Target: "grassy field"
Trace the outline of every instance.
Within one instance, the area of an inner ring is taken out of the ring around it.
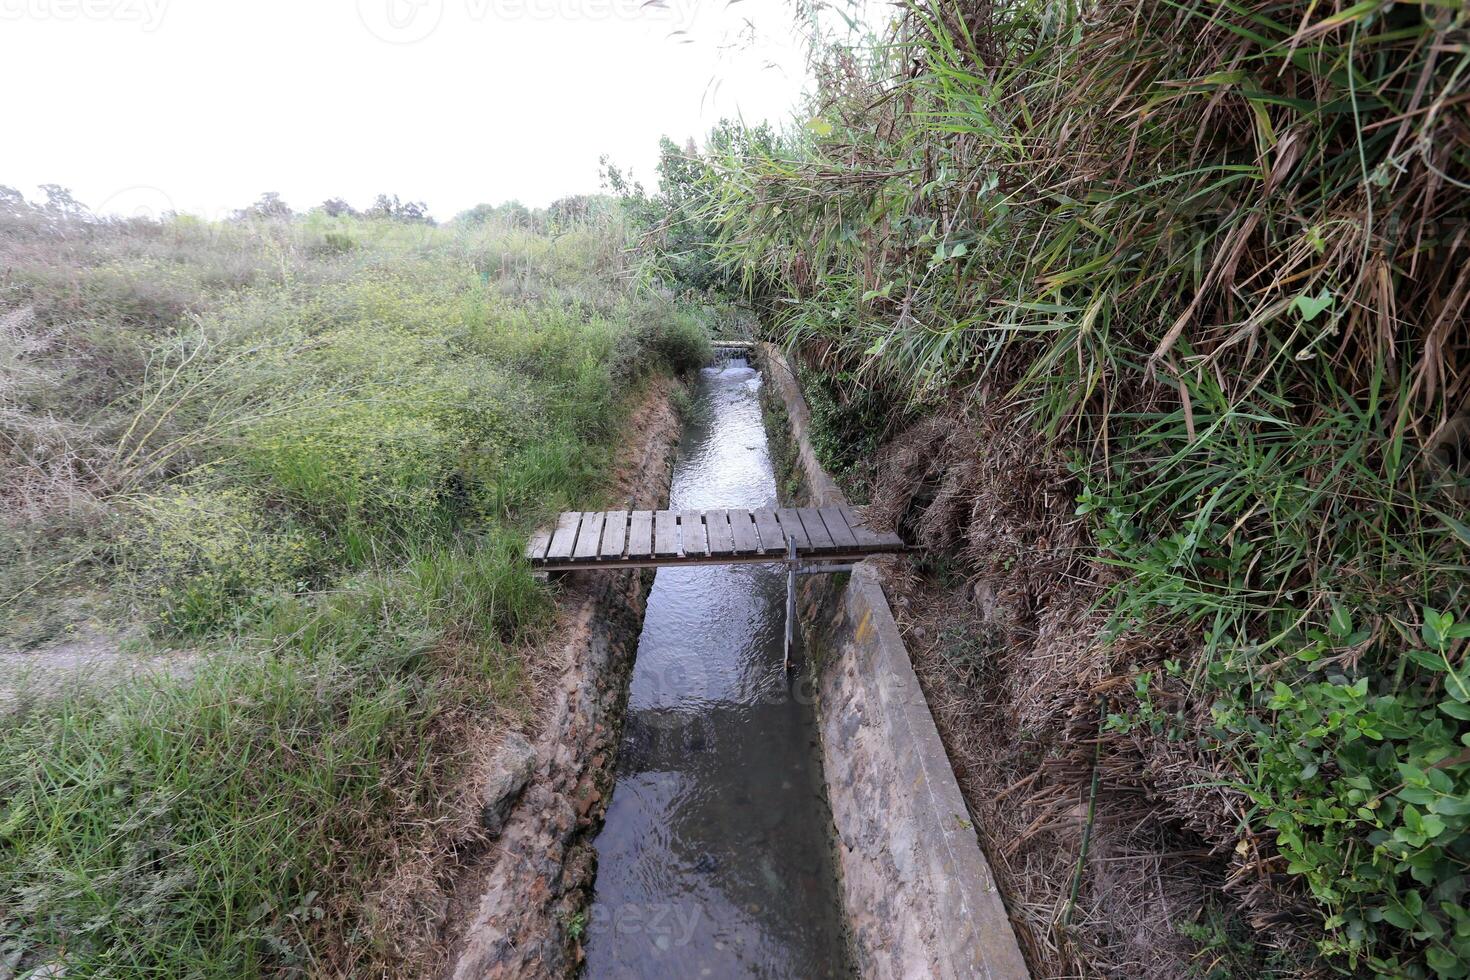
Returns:
[[[182,976],[411,971],[431,957],[417,911],[387,885],[409,865],[430,876],[451,858],[468,803],[454,794],[466,734],[515,716],[526,696],[525,648],[545,632],[551,601],[518,558],[526,529],[545,514],[599,497],[618,422],[649,372],[681,371],[706,361],[705,312],[627,286],[623,227],[613,208],[502,216],[486,209],[451,225],[311,213],[303,217],[105,222],[10,202],[0,220],[0,646],[62,650],[83,639],[119,663],[174,648],[174,670],[22,689],[0,718],[0,976],[54,960],[72,976]]]
[[[1466,7],[1445,3],[915,3],[872,34],[818,45],[818,89],[796,134],[720,129],[656,200],[631,194],[649,221],[652,265],[674,275],[694,260],[762,306],[768,333],[799,355],[828,463],[924,543],[942,577],[997,596],[1013,615],[973,713],[1009,718],[993,750],[1030,789],[1007,804],[1042,849],[1071,855],[1014,883],[1013,910],[1035,904],[1033,955],[1043,972],[1139,975],[1113,918],[1081,914],[1103,889],[1076,847],[1082,833],[1046,809],[1093,802],[1144,851],[1195,853],[1196,899],[1175,930],[1190,940],[1189,970],[1220,976],[1315,970],[1411,977],[1470,975],[1470,623],[1469,500],[1470,299]]]

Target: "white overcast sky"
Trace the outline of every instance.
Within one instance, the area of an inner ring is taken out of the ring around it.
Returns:
[[[803,46],[783,0],[260,0],[0,0],[0,85],[6,113],[0,180],[34,199],[38,183],[60,183],[98,212],[153,214],[171,209],[217,218],[273,189],[299,210],[336,195],[361,208],[382,191],[425,202],[443,220],[476,203],[517,199],[536,207],[566,194],[598,191],[598,156],[606,152],[650,183],[658,136],[697,140],[722,116],[786,123],[806,82]],[[754,40],[738,38],[747,20],[756,27]]]

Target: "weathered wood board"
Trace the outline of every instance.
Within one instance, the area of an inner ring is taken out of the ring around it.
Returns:
[[[868,555],[908,550],[898,534],[868,530],[852,507],[788,508],[584,512],[569,512],[559,515],[553,527],[540,530],[529,540],[524,554],[533,567],[549,570],[778,561],[784,558],[789,544],[794,544],[798,555],[828,561],[859,560]]]

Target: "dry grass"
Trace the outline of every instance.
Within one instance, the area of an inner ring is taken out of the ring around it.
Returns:
[[[1201,925],[1172,920],[1225,975],[1287,966],[1459,978],[1470,966],[1470,915],[1462,872],[1470,829],[1460,801],[1469,789],[1467,659],[1464,454],[1449,447],[1470,409],[1470,126],[1464,5],[1373,2],[1037,4],[1007,0],[915,0],[871,37],[819,46],[809,129],[774,148],[710,149],[707,186],[723,256],[833,404],[839,461],[883,441],[888,457],[869,477],[874,502],[933,552],[933,567],[973,586],[1000,653],[975,713],[1005,713],[1000,755],[1031,752],[1050,784],[1021,788],[1042,838],[1063,824],[1095,773],[1130,848],[1210,851],[1200,893],[1226,911]],[[1071,927],[1050,919],[1075,876],[1038,884],[1037,950],[1057,950],[1062,970],[1125,971],[1136,959],[1085,906],[1095,887],[1086,875]],[[1246,928],[1259,951],[1240,962],[1232,928]],[[1007,788],[1002,770],[980,795]]]
[[[873,516],[901,528],[934,557],[892,566],[887,580],[911,654],[1031,965],[1039,977],[1178,977],[1194,971],[1212,976],[1212,958],[1236,957],[1233,976],[1261,966],[1246,952],[1221,942],[1205,952],[1194,934],[1229,930],[1219,895],[1229,891],[1281,945],[1298,953],[1309,940],[1297,932],[1311,920],[1276,888],[1261,889],[1259,869],[1235,850],[1249,799],[1225,786],[1235,775],[1193,738],[1161,739],[1147,733],[1102,731],[1098,699],[1130,700],[1137,670],[1188,658],[1196,641],[1181,629],[1111,641],[1100,601],[1119,574],[1092,561],[1084,520],[1075,513],[1076,479],[1042,440],[998,411],[931,417],[892,440],[877,466]],[[1192,731],[1209,727],[1208,710],[1192,702],[1184,682],[1165,678],[1151,693],[1162,712],[1186,706],[1197,712]],[[1094,772],[1097,776],[1096,816],[1087,830]],[[1091,834],[1087,858],[1077,870],[1085,834]]]

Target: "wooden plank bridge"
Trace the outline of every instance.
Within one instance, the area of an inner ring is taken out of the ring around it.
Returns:
[[[539,572],[737,563],[828,563],[860,560],[870,555],[906,551],[907,547],[898,534],[869,530],[851,507],[842,507],[579,512],[561,513],[554,527],[537,532],[527,547],[526,556]]]

